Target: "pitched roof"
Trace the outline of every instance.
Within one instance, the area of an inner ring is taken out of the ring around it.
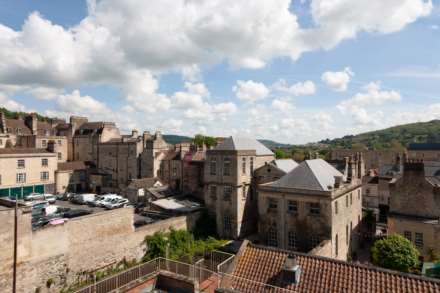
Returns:
[[[249,288],[250,284],[245,279],[280,287],[300,293],[337,292],[363,293],[367,292],[384,293],[388,292],[401,293],[416,292],[420,293],[429,292],[440,292],[440,281],[433,279],[362,265],[357,265],[322,257],[314,256],[272,248],[257,246],[249,244],[239,258],[233,274],[241,278],[234,279],[232,286],[240,292],[259,292],[258,288]],[[301,269],[301,276],[298,284],[281,282],[279,278],[283,269],[286,259],[289,254],[293,255]]]
[[[290,172],[278,180],[268,184],[266,186],[286,188],[290,188],[323,191],[328,191],[330,190],[329,186],[333,186],[335,181],[334,176],[344,176],[339,171],[322,159],[316,159],[304,161]]]
[[[275,166],[286,173],[288,173],[298,166],[299,164],[295,161],[292,159],[278,159],[273,162],[273,163]]]
[[[84,161],[73,161],[71,162],[58,163],[58,171],[83,170],[84,170],[87,168]]]
[[[225,138],[223,142],[215,147],[214,150],[255,150],[257,156],[269,155],[273,155],[273,152],[270,150],[260,142],[255,139],[242,137],[236,137],[230,136],[232,137]]]
[[[31,135],[32,133],[31,129],[26,125],[24,120],[18,119],[6,119],[6,126],[7,128],[11,128],[13,134],[17,134],[16,131],[16,129],[21,129],[21,131],[20,135]]]

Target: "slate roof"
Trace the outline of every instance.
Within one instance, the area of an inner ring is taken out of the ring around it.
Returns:
[[[412,143],[408,145],[408,150],[421,150],[419,151],[428,150],[440,150],[440,143]]]
[[[277,168],[285,172],[285,173],[289,173],[291,171],[299,165],[297,162],[292,159],[277,159],[279,160],[275,160],[273,163]]]
[[[309,255],[249,244],[238,259],[237,265],[232,275],[240,277],[233,280],[231,286],[239,292],[261,292],[263,288],[259,285],[250,283],[246,279],[287,289],[299,293],[338,293],[342,292],[351,293],[365,293],[369,292],[380,293],[407,293],[412,292],[425,293],[440,292],[440,281],[433,279],[368,266],[352,264],[327,258]],[[300,280],[298,284],[281,282],[279,277],[289,254],[293,255],[301,269]]]
[[[236,137],[230,136],[232,137],[225,138],[223,142],[215,147],[213,150],[255,150],[257,156],[273,155],[273,152],[258,141],[256,139],[243,137]]]
[[[334,186],[334,176],[342,176],[344,175],[322,159],[316,159],[304,161],[290,172],[275,182],[263,185],[265,186],[286,188],[290,188],[321,191],[330,191],[329,186]]]
[[[25,124],[24,120],[16,119],[6,119],[6,128],[11,128],[12,132],[12,134],[17,134],[16,131],[16,129],[21,129],[21,135],[31,135],[32,133],[28,126]]]

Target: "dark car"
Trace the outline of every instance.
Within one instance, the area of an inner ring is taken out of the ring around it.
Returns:
[[[154,221],[153,219],[146,217],[143,219],[141,219],[134,222],[134,226],[135,228],[149,224],[153,223]]]
[[[77,209],[74,209],[64,212],[63,217],[66,218],[73,218],[82,216],[91,214],[93,212],[89,210]]]
[[[142,202],[135,204],[134,209],[135,207],[135,213],[139,213],[143,211],[146,206],[146,203],[145,202]]]

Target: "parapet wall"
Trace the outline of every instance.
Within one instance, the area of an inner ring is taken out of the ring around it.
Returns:
[[[188,229],[192,228],[199,214],[195,214],[172,218],[134,229],[133,224],[133,209],[123,208],[94,214],[69,220],[66,224],[31,231],[30,213],[20,213],[18,232],[19,244],[18,255],[17,286],[18,292],[35,292],[39,287],[41,292],[58,292],[62,287],[75,282],[79,275],[85,272],[91,272],[117,263],[124,259],[129,260],[140,260],[146,249],[144,241],[145,236],[153,234],[158,231],[167,231],[172,227],[176,229]],[[2,292],[11,292],[12,280],[13,246],[13,232],[14,214],[12,209],[0,210],[0,220],[2,224],[0,228],[0,286]],[[46,285],[49,279],[55,281],[49,290]]]

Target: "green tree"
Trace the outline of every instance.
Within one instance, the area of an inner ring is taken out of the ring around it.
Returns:
[[[144,260],[150,260],[159,257],[165,257],[166,253],[166,249],[168,244],[168,239],[166,234],[162,232],[157,232],[150,236],[146,236],[144,241],[147,245],[147,251],[144,256]]]
[[[400,235],[394,234],[387,237],[381,240],[376,241],[373,246],[371,250],[373,261],[374,264],[385,268],[396,270],[403,272],[409,272],[413,269],[417,267],[419,263],[418,259],[419,253],[415,246],[407,239]]]
[[[193,143],[199,147],[201,147],[204,145],[208,148],[210,148],[217,145],[217,141],[214,137],[206,136],[200,134],[196,134],[193,140]]]
[[[283,159],[288,158],[288,156],[286,152],[284,150],[280,149],[276,149],[275,151],[275,155],[276,159]]]

